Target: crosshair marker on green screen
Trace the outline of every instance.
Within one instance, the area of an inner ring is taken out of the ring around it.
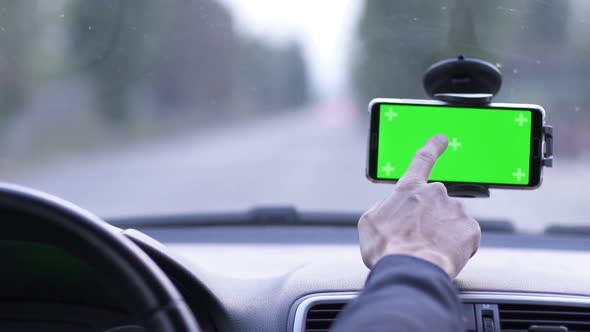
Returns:
[[[449,147],[438,160],[431,174],[430,181],[527,185],[529,180],[531,129],[531,110],[511,109],[498,110],[482,108],[440,106],[381,104],[380,109],[377,172],[377,179],[399,179],[406,171],[417,150],[423,146],[428,139],[437,134],[445,134],[449,140]]]

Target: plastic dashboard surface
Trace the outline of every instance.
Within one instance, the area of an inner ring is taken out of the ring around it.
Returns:
[[[217,297],[226,311],[228,327],[236,331],[288,331],[293,327],[288,324],[289,312],[296,301],[309,294],[331,292],[347,292],[360,290],[369,271],[361,261],[354,227],[257,227],[145,228],[140,230],[165,244],[169,253],[188,267]],[[550,237],[494,233],[484,234],[480,250],[455,281],[460,291],[513,292],[524,292],[581,295],[590,296],[590,267],[586,262],[590,261],[590,241],[583,237],[554,236]]]

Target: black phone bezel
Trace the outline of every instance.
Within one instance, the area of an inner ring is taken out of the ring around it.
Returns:
[[[370,118],[367,167],[366,171],[366,175],[368,179],[374,182],[391,183],[395,183],[400,179],[378,179],[376,175],[377,167],[377,156],[379,140],[379,125],[380,105],[384,104],[401,105],[422,105],[432,107],[446,107],[483,108],[501,110],[510,110],[519,109],[531,111],[531,132],[529,164],[529,180],[528,184],[476,183],[467,183],[472,184],[486,186],[492,188],[533,189],[540,186],[542,179],[543,147],[543,129],[545,112],[542,107],[538,105],[522,104],[506,104],[468,105],[459,105],[435,102],[431,101],[407,100],[391,101],[373,101],[370,105]],[[443,183],[456,184],[464,184],[467,182],[443,181]],[[489,162],[493,162],[492,158]]]

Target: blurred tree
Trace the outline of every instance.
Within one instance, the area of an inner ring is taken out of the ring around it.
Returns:
[[[300,47],[297,43],[292,43],[285,47],[279,47],[246,35],[236,33],[233,20],[226,8],[211,0],[197,0],[178,7],[174,17],[173,33],[165,45],[166,52],[159,66],[156,84],[156,91],[165,108],[189,110],[194,112],[218,114],[219,112],[232,113],[286,108],[299,106],[307,101],[309,93],[306,64]]]
[[[486,44],[485,39],[483,43],[477,34],[475,25],[476,15],[485,12],[489,13],[489,1],[484,4],[468,0],[455,0],[450,9],[448,33],[447,33],[445,46],[441,49],[433,52],[433,59],[429,62],[433,63],[444,59],[456,57],[461,54],[467,57],[477,58],[493,62],[495,61],[494,57],[489,50],[483,48],[481,44]]]
[[[253,38],[241,38],[238,42],[235,52],[236,69],[236,90],[240,106],[249,110],[266,110],[276,107],[275,92],[272,77],[274,69],[272,50],[270,47],[261,41]]]
[[[532,0],[522,1],[502,0],[493,2],[482,0],[413,1],[395,2],[384,0],[367,0],[359,25],[359,48],[354,69],[354,79],[363,104],[376,96],[422,97],[421,78],[425,69],[434,62],[462,54],[466,56],[480,58],[507,66],[505,76],[509,82],[516,75],[530,68],[538,75],[541,71],[536,70],[541,57],[564,56],[559,50],[567,41],[567,22],[570,2],[564,1],[556,3]],[[529,55],[538,54],[538,58]]]
[[[239,41],[237,52],[237,93],[241,102],[249,108],[261,111],[277,111],[299,107],[308,102],[310,97],[309,79],[307,73],[307,68],[304,56],[298,43],[292,42],[284,46],[271,45],[255,39],[245,37]]]
[[[234,63],[236,39],[233,20],[227,9],[214,0],[179,1],[174,9],[172,31],[163,47],[163,57],[157,68],[156,92],[165,109],[170,108],[180,110],[214,113],[229,109],[233,96],[233,82],[235,70]]]
[[[524,22],[521,26],[521,33],[518,34],[520,43],[525,43],[528,47],[532,47],[532,51],[539,52],[547,51],[548,46],[554,47],[558,48],[568,43],[568,21],[571,17],[571,1],[541,1],[537,0],[527,2],[525,15],[523,15]]]
[[[555,148],[560,157],[576,155],[586,149],[579,142],[588,140],[587,125],[590,112],[581,111],[583,105],[590,105],[590,99],[586,90],[590,64],[588,53],[575,49],[573,40],[588,34],[573,34],[570,30],[574,21],[572,15],[574,1],[540,1],[526,1],[519,24],[512,34],[516,44],[512,49],[512,54],[520,54],[518,58],[506,53],[504,61],[511,65],[504,75],[506,84],[509,89],[508,99],[541,104],[547,110],[549,123],[553,124],[558,136],[555,142]]]
[[[156,0],[136,1],[105,0],[101,1],[73,1],[69,3],[66,16],[71,24],[68,30],[70,34],[69,40],[72,60],[90,80],[94,88],[99,111],[109,122],[123,124],[127,119],[128,101],[136,82],[144,76],[152,72],[155,59],[159,56],[162,38],[167,33],[167,21],[168,8],[172,6]]]
[[[422,89],[421,80],[424,71],[432,62],[434,50],[440,49],[445,46],[446,33],[448,27],[443,13],[448,10],[446,1],[420,0],[398,2],[386,0],[367,0],[360,18],[358,47],[356,50],[353,77],[360,98],[360,103],[364,105],[371,99],[375,97],[422,97],[424,94]]]
[[[292,42],[285,49],[283,53],[284,61],[283,67],[285,72],[282,78],[283,82],[285,82],[283,89],[284,101],[284,106],[287,108],[300,107],[309,101],[310,95],[309,81],[305,59],[300,46],[298,43]]]
[[[22,105],[24,101],[28,88],[27,78],[29,74],[27,70],[31,59],[30,51],[34,49],[35,37],[35,31],[28,18],[32,9],[34,4],[30,1],[11,0],[3,2],[0,8],[0,107],[0,128],[9,124],[9,120]]]

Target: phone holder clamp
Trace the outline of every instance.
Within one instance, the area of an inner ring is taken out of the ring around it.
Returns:
[[[543,125],[543,133],[545,146],[543,152],[543,158],[542,165],[545,167],[551,168],[553,165],[553,130],[552,126],[547,125]]]

